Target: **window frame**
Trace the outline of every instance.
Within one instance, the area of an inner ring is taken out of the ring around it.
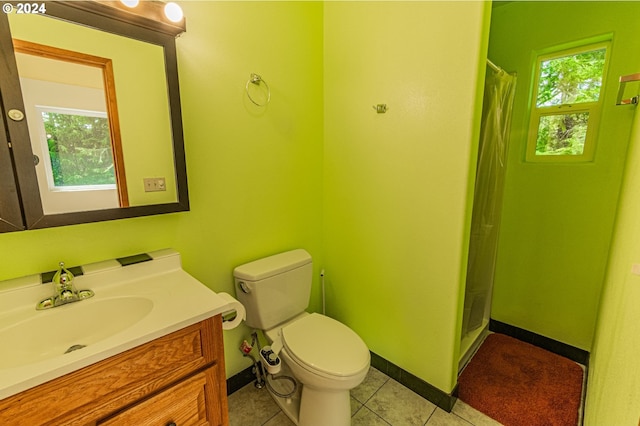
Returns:
[[[595,150],[605,91],[607,71],[611,52],[611,40],[596,42],[586,43],[570,48],[565,48],[539,53],[535,56],[530,106],[529,123],[527,134],[526,155],[524,159],[528,162],[543,163],[566,162],[589,162],[594,160]],[[550,60],[603,49],[605,49],[605,58],[602,73],[601,86],[598,101],[538,107],[537,101],[539,86],[541,63]],[[588,112],[589,118],[582,154],[558,154],[542,155],[536,154],[537,140],[540,120],[543,116],[573,114],[581,113]]]
[[[109,122],[112,153],[116,176],[116,188],[118,192],[119,207],[130,207],[128,194],[119,118],[116,96],[115,79],[113,64],[111,59],[40,44],[28,41],[12,38],[14,53],[18,53],[36,56],[56,61],[68,62],[83,66],[92,67],[100,69],[102,74],[107,118]],[[52,192],[65,192],[59,190],[48,181],[47,185]],[[105,189],[109,190],[109,188],[96,188],[95,190]],[[67,191],[72,190],[67,186]]]

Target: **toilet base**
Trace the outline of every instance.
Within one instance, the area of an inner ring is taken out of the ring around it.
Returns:
[[[333,391],[319,390],[314,389],[303,385],[298,426],[351,426],[350,392],[346,390]]]
[[[270,394],[274,400],[288,418],[294,423],[299,426],[351,426],[351,412],[350,391],[346,390],[330,392],[325,390],[318,390],[304,385],[298,381],[296,392],[291,397],[287,398],[280,397],[276,395],[267,387]],[[294,376],[286,363],[283,363],[283,368],[279,375]],[[288,387],[280,389],[276,387],[277,392],[286,393],[289,389]],[[275,382],[270,382],[276,386]]]
[[[294,424],[298,425],[299,414],[301,402],[301,394],[302,384],[296,380],[297,386],[295,393],[288,398],[280,397],[273,392],[269,386],[267,386],[268,392],[283,412]],[[273,381],[272,378],[267,377],[266,380],[270,380],[270,383],[275,387],[278,392],[285,394],[291,390],[288,386],[283,388],[277,386],[278,381]],[[283,363],[281,371],[277,376],[286,376],[293,377],[293,374],[286,364],[287,363]]]
[[[283,412],[294,423],[299,426],[351,426],[351,418],[350,395],[349,391],[341,391],[329,393],[324,391],[319,391],[300,385],[303,391],[298,390],[291,398],[282,398],[269,391],[271,395]]]

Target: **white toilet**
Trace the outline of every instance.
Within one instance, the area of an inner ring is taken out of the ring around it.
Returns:
[[[293,422],[300,426],[346,426],[351,424],[350,397],[349,391],[364,380],[370,366],[370,353],[365,343],[355,332],[342,323],[321,314],[304,312],[308,306],[312,281],[312,258],[304,249],[297,249],[265,258],[239,266],[234,270],[236,297],[246,308],[246,322],[248,326],[262,330],[274,349],[282,344],[282,349],[279,353],[285,371],[289,371],[301,385],[302,391],[300,398],[282,398],[274,396],[276,401]]]

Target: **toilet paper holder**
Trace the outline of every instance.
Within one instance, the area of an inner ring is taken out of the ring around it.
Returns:
[[[222,322],[222,326],[223,330],[229,330],[234,328],[238,326],[242,321],[246,319],[246,311],[243,305],[238,301],[228,294],[223,292],[217,294],[228,303],[225,310],[221,312]]]
[[[238,314],[236,310],[232,310],[230,311],[224,312],[221,314],[223,323],[226,322],[231,322],[235,320],[237,318]]]

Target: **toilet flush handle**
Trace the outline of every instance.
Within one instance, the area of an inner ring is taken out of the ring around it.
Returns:
[[[241,281],[240,280],[239,285],[240,289],[246,294],[248,294],[252,291],[250,289],[245,282]]]

